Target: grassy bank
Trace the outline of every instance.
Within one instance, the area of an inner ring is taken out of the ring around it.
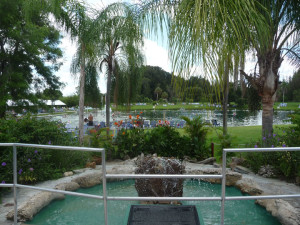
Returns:
[[[182,109],[187,110],[204,110],[202,109],[211,110],[221,110],[221,108],[219,107],[214,107],[207,105],[210,103],[206,102],[202,102],[204,103],[199,103],[199,105],[189,104],[185,104],[179,103],[175,105],[164,104],[160,103],[161,104],[154,106],[148,102],[147,105],[132,105],[129,109],[133,111],[135,110],[139,111],[150,110],[178,110]],[[274,105],[274,110],[289,111],[291,110],[295,111],[300,110],[299,107],[300,103],[298,102],[288,102],[286,107],[280,107],[280,102],[276,102]],[[125,107],[119,107],[117,108],[112,106],[112,110],[115,111],[126,111],[129,110]],[[238,108],[230,107],[230,109],[236,109]]]

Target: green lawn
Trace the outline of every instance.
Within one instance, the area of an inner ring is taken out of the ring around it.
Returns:
[[[208,106],[208,102],[203,102],[198,105],[186,104],[179,103],[175,105],[163,104],[161,103],[154,108],[157,110],[177,110],[181,109],[190,110],[211,109],[217,109],[214,107],[212,107]],[[298,108],[300,104],[299,102],[288,102],[286,107],[282,107],[278,108],[280,102],[276,102],[274,105],[274,110],[295,110],[293,111],[300,110],[299,108]],[[131,110],[143,111],[146,110],[154,110],[153,104],[147,103],[147,105],[132,105],[130,109]],[[117,108],[112,106],[112,110],[125,111],[128,109],[125,107],[119,107]],[[218,109],[220,109],[221,108],[217,108]]]

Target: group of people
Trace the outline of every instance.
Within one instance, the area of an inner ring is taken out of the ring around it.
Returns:
[[[89,118],[85,118],[84,121],[84,122],[88,123],[88,126],[93,126],[93,115],[91,114],[87,117]]]

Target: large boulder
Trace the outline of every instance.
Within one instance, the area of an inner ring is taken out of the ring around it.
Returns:
[[[33,217],[35,215],[42,209],[54,200],[63,199],[66,197],[62,194],[47,192],[40,192],[34,196],[28,201],[24,204],[19,207],[18,210],[17,215],[18,221],[23,221],[31,220]],[[7,214],[7,219],[12,220],[13,220],[14,216],[14,209]]]
[[[154,178],[146,179],[135,179],[135,187],[140,197],[182,197],[183,193],[183,179],[158,179]],[[143,157],[143,156],[138,159],[136,163],[137,167],[135,171],[136,174],[183,174],[185,171],[185,167],[180,160],[173,158],[162,158],[153,156],[147,157]]]

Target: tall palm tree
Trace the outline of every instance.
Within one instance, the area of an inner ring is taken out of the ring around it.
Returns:
[[[236,0],[228,1],[217,0],[213,1],[207,0],[186,0],[176,1],[168,0],[154,1],[154,0],[143,1],[142,13],[150,11],[151,13],[144,13],[148,25],[156,25],[155,21],[168,21],[170,50],[171,55],[173,62],[173,68],[182,74],[186,74],[190,67],[195,65],[202,64],[204,68],[205,73],[209,75],[210,79],[218,79],[215,73],[218,64],[219,46],[225,44],[226,48],[222,49],[223,54],[229,53],[238,46],[241,56],[248,48],[254,48],[257,53],[259,69],[259,74],[249,75],[242,70],[241,72],[258,92],[262,96],[263,110],[263,136],[267,133],[272,133],[273,115],[273,106],[279,79],[278,70],[285,55],[290,56],[294,63],[299,61],[299,18],[300,12],[299,1],[287,0],[250,0],[240,1]]]
[[[122,71],[123,71],[136,66],[140,66],[143,58],[141,56],[140,50],[143,44],[143,36],[139,26],[138,25],[134,13],[129,5],[124,3],[117,3],[110,5],[103,11],[99,12],[95,20],[95,33],[97,33],[97,41],[96,50],[98,55],[97,59],[100,63],[100,70],[102,71],[105,69],[107,76],[106,111],[106,121],[107,127],[109,127],[110,121],[110,104],[112,81],[113,76],[118,84],[118,78],[116,71],[118,67]],[[109,134],[109,128],[106,133]]]
[[[264,18],[266,22],[265,25],[267,28],[267,37],[263,40],[252,40],[251,43],[257,54],[257,62],[259,69],[252,74],[248,74],[241,70],[241,72],[250,83],[257,91],[262,98],[262,106],[263,110],[262,117],[262,135],[266,137],[272,136],[273,130],[273,108],[279,81],[279,69],[283,60],[286,58],[299,67],[300,65],[300,6],[299,1],[289,0],[271,0],[267,1],[263,0],[259,0],[258,2],[267,10],[258,10]],[[257,26],[253,25],[252,27],[255,34],[258,34]]]
[[[84,104],[85,82],[85,75],[86,65],[91,62],[94,54],[94,41],[93,34],[91,31],[93,23],[93,20],[88,16],[86,11],[86,7],[82,5],[81,8],[77,9],[73,22],[76,28],[74,32],[77,38],[77,50],[75,55],[73,58],[71,66],[71,71],[74,75],[80,72],[79,83],[79,142],[81,146],[83,144],[84,132]]]

